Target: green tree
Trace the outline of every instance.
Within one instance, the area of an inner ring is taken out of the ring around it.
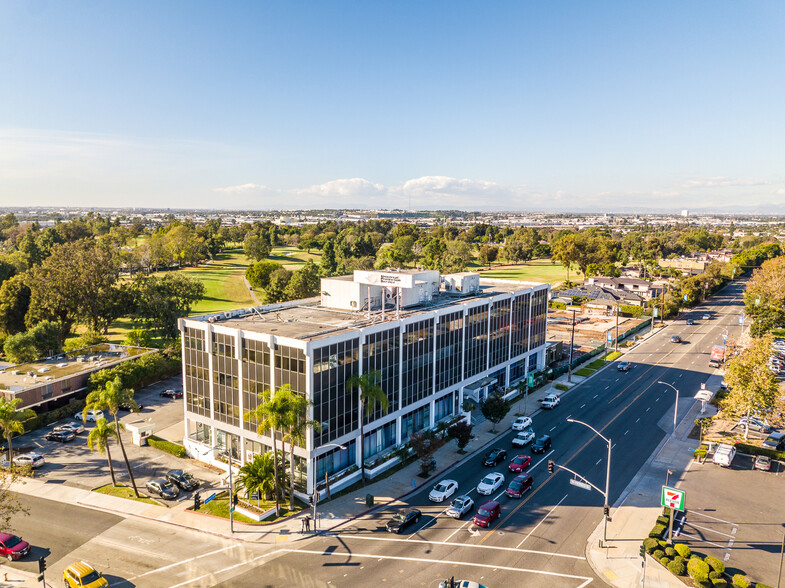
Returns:
[[[263,297],[266,304],[271,304],[281,302],[287,300],[286,289],[292,276],[292,272],[283,268],[275,271],[271,274],[269,285],[265,288]]]
[[[151,347],[153,338],[151,333],[147,329],[141,328],[134,328],[129,331],[124,339],[123,345],[142,347]]]
[[[102,455],[106,455],[110,471],[113,486],[117,486],[116,478],[111,457],[109,440],[118,438],[117,427],[123,428],[122,423],[115,422],[111,423],[107,422],[105,418],[101,418],[96,421],[95,425],[90,431],[87,440],[87,445],[91,452],[96,450]]]
[[[124,446],[121,433],[122,427],[118,417],[119,410],[121,405],[131,405],[135,411],[139,409],[133,397],[133,390],[123,387],[121,378],[117,376],[114,380],[107,382],[104,386],[89,393],[86,399],[86,405],[83,411],[83,421],[86,421],[86,415],[89,410],[106,410],[111,414],[114,420],[117,438],[134,492],[138,499],[139,494],[132,471]]]
[[[60,324],[49,321],[42,321],[33,328],[25,332],[9,336],[5,341],[3,348],[7,358],[14,363],[24,363],[55,354],[61,351],[60,336]]]
[[[346,381],[346,391],[358,390],[359,406],[360,444],[361,470],[361,479],[364,486],[365,484],[364,428],[364,419],[371,419],[377,408],[377,406],[381,408],[382,412],[386,413],[389,408],[390,403],[386,394],[380,385],[381,379],[381,372],[374,370],[358,376],[353,376]]]
[[[554,265],[558,262],[566,269],[566,282],[569,282],[571,267],[577,262],[578,256],[575,234],[568,234],[558,238],[551,243],[551,261]]]
[[[16,275],[4,281],[0,287],[0,329],[4,332],[10,334],[18,333],[25,330],[25,316],[28,310],[30,302],[30,288],[25,284],[23,275]]]
[[[177,319],[189,314],[194,304],[203,298],[205,287],[202,282],[178,272],[168,274],[162,277],[137,275],[132,287],[132,294],[135,308],[134,315],[137,321],[148,326],[158,332],[161,337],[173,338],[178,335],[177,324]]]
[[[309,408],[313,406],[312,402],[304,396],[296,393],[288,389],[287,394],[289,394],[286,433],[282,441],[288,441],[289,445],[290,498],[290,513],[294,508],[294,447],[297,443],[303,448],[306,443],[306,435],[309,428],[319,431],[321,430],[321,423],[308,418]]]
[[[449,437],[456,439],[459,452],[462,452],[471,440],[473,425],[472,425],[464,420],[461,420],[449,427],[448,432]]]
[[[498,256],[499,252],[499,246],[488,245],[486,244],[481,247],[479,251],[479,261],[481,265],[487,265],[489,270],[491,268],[492,262],[496,260]]]
[[[265,452],[267,453],[254,455],[252,460],[245,463],[240,469],[235,484],[235,489],[245,490],[247,498],[250,498],[253,494],[258,493],[266,500],[275,489],[275,474],[276,470],[272,452]]]
[[[89,331],[77,337],[73,337],[66,340],[62,351],[69,352],[99,344],[107,341],[107,337],[91,331]]]
[[[320,269],[323,276],[328,277],[335,275],[337,268],[334,239],[329,239],[325,241],[322,251],[322,256],[320,262]]]
[[[414,451],[420,461],[421,473],[425,476],[430,472],[433,455],[437,449],[438,449],[444,444],[444,440],[436,436],[430,431],[425,432],[413,432],[409,438],[409,445]]]
[[[492,424],[492,432],[495,432],[495,426],[504,419],[509,412],[511,405],[508,401],[503,398],[502,394],[497,392],[491,394],[481,405],[481,412]]]
[[[247,411],[243,416],[244,420],[258,422],[257,431],[259,435],[266,436],[269,431],[273,446],[273,456],[277,455],[277,439],[280,432],[286,429],[290,412],[289,403],[291,396],[290,386],[286,384],[274,393],[268,388],[258,395],[261,401],[255,409]],[[280,516],[280,505],[281,497],[280,480],[278,472],[278,459],[274,459],[275,496],[276,506],[276,516]]]
[[[243,247],[246,257],[255,261],[260,261],[265,259],[270,255],[271,249],[269,241],[257,234],[250,233],[246,236],[243,243]]]
[[[729,386],[729,392],[722,402],[723,408],[733,414],[749,417],[756,412],[769,409],[775,405],[778,386],[778,377],[769,370],[767,365],[771,350],[773,338],[770,334],[753,340],[752,346],[744,350],[728,362],[725,375],[725,379]],[[749,423],[745,428],[745,440],[749,432]]]
[[[264,289],[268,286],[271,274],[279,269],[284,269],[280,263],[271,261],[265,261],[263,260],[255,263],[247,268],[246,273],[246,278],[252,287]]]
[[[318,295],[320,291],[320,281],[318,269],[312,260],[308,260],[303,267],[293,272],[291,277],[285,289],[285,297],[289,300],[297,300],[312,297]]]
[[[16,398],[8,402],[4,397],[0,397],[0,426],[6,439],[8,450],[8,460],[11,461],[13,457],[12,446],[12,438],[15,433],[20,434],[24,432],[24,421],[34,417],[36,413],[32,410],[27,408],[21,409],[17,407],[24,401],[20,398]]]

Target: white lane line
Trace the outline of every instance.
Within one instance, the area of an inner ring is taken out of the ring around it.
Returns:
[[[737,524],[726,520],[722,519],[709,515],[707,515],[701,512],[697,511],[692,511],[691,509],[690,514],[691,515],[698,515],[707,518],[726,523],[733,526],[738,526]]]
[[[625,430],[624,436],[626,436],[629,432],[629,430],[627,430],[626,432]]]
[[[602,460],[602,458],[598,460],[595,464],[595,465],[599,465]]]
[[[492,564],[472,563],[456,560],[442,560],[423,558],[408,557],[371,554],[364,554],[334,551],[330,552],[325,551],[309,550],[281,549],[280,551],[286,552],[308,554],[322,556],[339,556],[347,558],[373,558],[400,561],[419,562],[432,564],[437,563],[445,565],[455,565],[475,567],[497,570],[516,572],[537,574],[541,575],[591,581],[591,578],[581,576],[541,570],[503,566]],[[586,585],[585,581],[582,586]]]
[[[528,471],[531,471],[543,462],[547,457],[551,455],[555,450],[551,450],[548,454],[544,455],[536,464],[530,467]]]
[[[581,407],[581,409],[585,407],[586,405],[587,404],[582,404],[584,405],[581,405],[580,409]]]
[[[439,542],[445,544],[456,534],[461,530],[463,529],[472,522],[472,521],[471,517],[470,519],[466,521],[463,525],[460,526],[443,541]]]
[[[651,407],[648,407],[646,410],[647,413],[649,411]]]
[[[571,414],[567,416],[565,420],[568,421],[571,417],[572,415]]]
[[[433,523],[435,523],[439,516],[445,512],[443,510],[441,514],[440,512],[439,514],[428,521],[419,529],[412,534],[406,539],[408,540],[427,528],[427,527]]]
[[[539,522],[526,536],[518,545],[516,548],[517,549],[528,539],[547,518],[569,495],[565,495]]]
[[[616,444],[615,442],[611,447],[611,449],[615,448]]]
[[[655,402],[658,402],[659,401],[661,397],[657,397],[655,400]]]
[[[640,421],[640,417],[638,418],[637,418],[635,422],[636,422],[636,423]]]
[[[237,545],[231,545],[226,547],[209,552],[203,554],[179,561],[175,563],[154,569],[129,579],[126,581],[129,581],[152,574],[178,567],[204,557],[214,555],[238,547]]]
[[[609,386],[607,386],[606,385],[605,390],[607,390],[611,387]]]
[[[599,396],[597,395],[596,395],[592,398],[595,399]]]
[[[553,427],[548,431],[551,432],[554,430],[555,430],[556,426]]]
[[[197,578],[193,578],[179,584],[170,586],[169,588],[178,588],[190,584],[201,585],[200,581],[208,578],[213,578],[218,574],[243,566],[254,563],[259,560],[268,557],[277,552],[272,552],[258,556],[250,560],[243,561],[219,570],[213,570]]]
[[[513,547],[494,546],[451,542],[439,543],[443,545],[469,549],[481,549],[501,551],[507,551],[519,553],[526,553],[586,561],[585,556],[541,551],[537,550],[520,549]],[[405,542],[403,539],[392,537],[382,537],[367,535],[350,535],[342,534],[340,539],[345,540],[352,539],[370,541]],[[434,541],[416,540],[408,544],[421,543],[427,545],[433,545]],[[321,554],[324,552],[320,551],[317,553]],[[372,557],[379,557],[377,554]]]

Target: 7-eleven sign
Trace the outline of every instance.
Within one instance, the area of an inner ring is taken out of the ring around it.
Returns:
[[[662,488],[662,499],[661,503],[663,507],[667,507],[679,511],[683,511],[685,504],[685,491],[664,486]]]

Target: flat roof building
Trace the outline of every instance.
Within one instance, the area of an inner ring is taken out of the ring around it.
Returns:
[[[242,416],[259,405],[259,394],[267,389],[275,391],[286,384],[312,402],[310,418],[322,424],[320,431],[309,430],[304,446],[295,446],[295,487],[303,495],[312,494],[315,481],[343,475],[335,490],[358,479],[362,458],[371,477],[393,464],[375,466],[416,432],[457,417],[471,418],[467,403],[480,403],[494,387],[505,388],[545,366],[548,284],[482,279],[475,273],[444,275],[432,270],[388,270],[321,279],[321,297],[181,319],[186,427],[184,444],[192,457],[217,464],[216,451],[229,452],[239,465],[272,448],[270,430],[258,435],[256,423]],[[391,406],[385,414],[379,409],[364,421],[364,455],[360,456],[358,391],[345,389],[350,377],[377,370]]]

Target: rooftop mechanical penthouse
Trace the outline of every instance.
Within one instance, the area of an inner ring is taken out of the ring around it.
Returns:
[[[181,319],[186,429],[185,445],[192,457],[218,465],[217,452],[230,452],[237,466],[272,448],[271,431],[259,436],[256,422],[242,419],[244,414],[258,405],[260,393],[268,388],[274,391],[286,384],[313,402],[311,418],[321,423],[321,431],[309,431],[304,447],[295,447],[295,488],[306,496],[329,475],[332,489],[339,489],[359,479],[356,468],[364,458],[370,478],[395,463],[382,459],[408,440],[411,434],[459,416],[469,419],[480,410],[476,407],[495,386],[508,387],[544,366],[548,284],[483,279],[473,273],[443,275],[431,270],[356,271],[354,275],[321,279],[321,297]],[[391,404],[386,414],[379,410],[364,423],[364,456],[359,455],[359,392],[345,389],[349,377],[376,370],[381,374],[381,385]]]

